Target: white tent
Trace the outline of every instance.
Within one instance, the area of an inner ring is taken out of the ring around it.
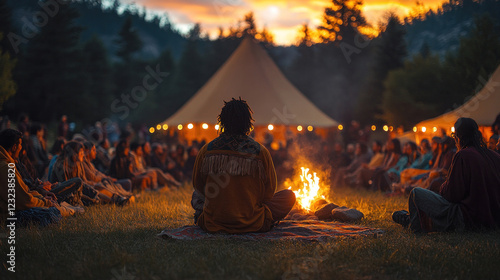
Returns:
[[[215,124],[218,115],[225,101],[240,97],[248,102],[254,112],[255,126],[280,125],[302,125],[318,127],[332,127],[339,124],[322,112],[289,82],[262,47],[252,39],[246,38],[230,57],[200,90],[173,115],[162,123],[171,126],[190,123],[200,123]]]
[[[457,119],[461,117],[466,117],[474,119],[478,124],[480,126],[488,126],[492,125],[496,117],[500,112],[500,66],[499,66],[489,80],[479,92],[464,104],[454,110],[437,117],[420,122],[416,126],[419,132],[424,128],[428,132],[432,131],[435,128],[450,131]]]

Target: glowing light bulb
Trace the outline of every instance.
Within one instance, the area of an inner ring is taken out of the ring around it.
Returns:
[[[342,127],[344,126],[340,124],[339,126],[338,124],[338,130],[341,131],[342,131],[344,127]]]
[[[376,126],[374,125],[372,125],[371,128],[372,131],[376,131]]]
[[[207,125],[209,124],[204,123],[202,124],[202,128],[206,130],[206,128],[207,130],[209,126]]]
[[[417,133],[415,132],[417,132],[417,127],[413,127],[413,132]]]
[[[161,124],[159,124],[156,126],[156,130],[161,130],[162,127]]]
[[[297,129],[299,132],[303,130],[303,128],[300,124],[298,127],[297,125]]]
[[[183,126],[184,125],[180,124],[177,126],[178,130],[182,130],[183,128]]]
[[[215,126],[215,130],[219,130],[220,126],[218,124],[216,125]]]
[[[163,125],[163,130],[167,130],[168,129],[168,125],[166,124]]]
[[[389,129],[390,128],[386,125],[384,125],[383,128],[383,130],[387,132]]]
[[[195,126],[191,123],[189,123],[187,127],[189,129],[191,129]]]
[[[154,127],[150,127],[149,131],[151,134],[155,132],[155,128]]]
[[[272,131],[274,128],[275,127],[271,124],[268,125],[268,130]]]
[[[312,130],[313,132],[313,126],[309,126],[308,125],[307,130],[311,132]]]

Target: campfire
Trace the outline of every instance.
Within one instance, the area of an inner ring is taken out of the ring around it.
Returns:
[[[313,203],[317,200],[326,198],[322,195],[320,195],[320,185],[319,183],[320,179],[315,171],[311,174],[309,173],[310,169],[309,168],[301,167],[302,174],[300,176],[301,181],[302,185],[298,190],[294,191],[297,200],[296,204],[298,208],[305,210],[307,212],[311,212]],[[291,185],[288,189],[292,189]]]
[[[301,167],[300,181],[289,179],[284,183],[290,187],[287,188],[294,192],[296,197],[296,203],[294,208],[287,217],[287,219],[294,220],[302,220],[311,219],[328,221],[335,220],[345,222],[357,221],[363,218],[364,214],[357,210],[339,206],[326,200],[324,193],[329,190],[324,186],[320,185],[320,178],[317,176],[317,172],[310,172],[310,169],[305,167]]]

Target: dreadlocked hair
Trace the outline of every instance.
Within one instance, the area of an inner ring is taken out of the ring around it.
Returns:
[[[224,101],[224,106],[222,109],[220,114],[217,119],[218,123],[220,124],[219,129],[219,134],[223,133],[232,134],[239,134],[248,135],[253,128],[253,124],[254,120],[252,116],[253,112],[245,100],[242,100],[240,96],[239,99],[232,98],[232,100],[228,102]]]

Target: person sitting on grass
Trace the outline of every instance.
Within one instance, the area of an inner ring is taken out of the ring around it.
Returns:
[[[454,126],[456,131],[454,137],[458,151],[454,156],[447,180],[440,187],[439,194],[423,188],[415,188],[410,192],[409,201],[409,213],[405,210],[393,212],[392,218],[395,222],[409,228],[414,232],[419,233],[423,232],[442,231],[489,228],[494,229],[500,227],[500,171],[500,155],[488,149],[483,141],[481,133],[476,122],[469,118],[459,118]]]
[[[114,203],[121,206],[122,205],[128,204],[129,200],[128,198],[109,192],[100,182],[98,183],[86,179],[85,170],[83,163],[85,156],[84,146],[80,142],[74,141],[69,141],[65,146],[62,153],[59,157],[54,165],[51,178],[57,181],[63,181],[75,178],[79,178],[83,180],[82,201],[88,205],[100,202],[109,203]]]
[[[274,165],[269,152],[265,147],[248,136],[253,127],[252,111],[246,101],[234,98],[230,101],[225,103],[218,118],[219,126],[219,136],[201,149],[198,154],[195,163],[192,182],[195,190],[193,194],[192,204],[195,211],[195,223],[207,232],[244,233],[269,231],[275,223],[286,217],[292,208],[296,199],[294,193],[290,190],[283,190],[276,193],[277,181]]]
[[[19,225],[24,226],[33,223],[43,226],[58,222],[64,216],[72,215],[67,207],[61,207],[56,201],[53,196],[44,196],[38,192],[30,190],[28,186],[24,183],[23,179],[17,169],[15,163],[22,148],[22,133],[13,129],[6,129],[0,132],[0,220],[4,220],[8,217],[12,218],[15,217]],[[10,212],[10,205],[15,205],[14,212]],[[15,203],[12,203],[12,199],[15,194]]]
[[[131,159],[129,154],[130,150],[127,140],[120,140],[116,148],[115,156],[112,160],[109,175],[115,178],[120,179],[130,179],[132,182],[132,186],[133,190],[137,190],[154,189],[152,178],[144,174],[141,174],[134,172]]]
[[[96,156],[96,147],[92,142],[88,141],[84,143],[84,147],[85,155],[82,164],[85,172],[85,176],[87,180],[95,184],[99,183],[109,192],[116,195],[128,198],[132,197],[132,193],[130,192],[132,188],[132,182],[128,179],[116,180],[118,179],[108,176],[101,172],[96,169],[92,162]],[[134,201],[136,199],[133,198],[130,200]]]
[[[139,174],[145,174],[149,176],[153,181],[153,185],[157,185],[159,187],[164,187],[170,185],[178,187],[182,185],[174,179],[171,175],[162,171],[158,168],[146,168],[146,165],[144,159],[143,147],[136,142],[132,142],[130,146],[131,151],[130,152],[133,172]]]
[[[109,170],[111,162],[112,159],[110,153],[109,155],[110,144],[108,139],[104,138],[99,144],[96,148],[96,157],[93,161],[94,166],[101,172],[106,174]]]

